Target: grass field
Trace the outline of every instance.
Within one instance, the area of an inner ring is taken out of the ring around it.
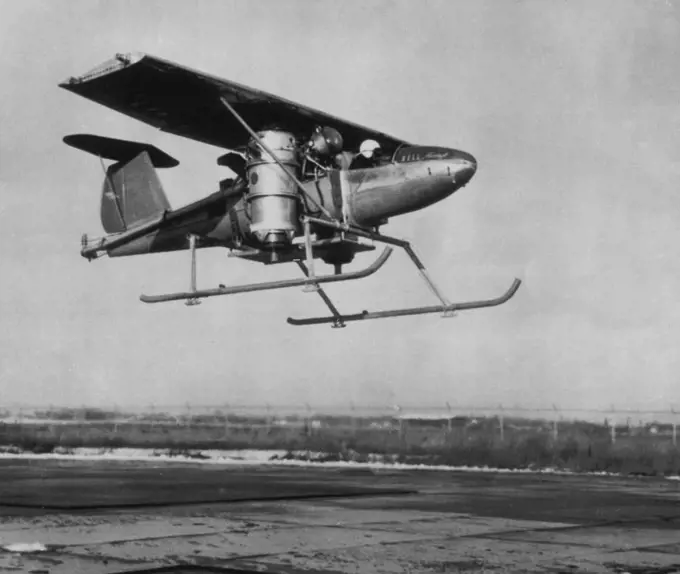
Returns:
[[[561,422],[556,426],[552,422],[527,419],[509,419],[456,417],[450,420],[430,421],[408,421],[386,418],[316,417],[312,420],[298,419],[281,420],[213,415],[186,420],[160,415],[116,422],[107,421],[108,415],[83,417],[79,420],[49,412],[50,421],[0,422],[0,445],[13,445],[30,452],[50,452],[57,447],[126,447],[171,449],[176,452],[198,451],[202,449],[272,449],[289,451],[289,457],[305,458],[304,452],[323,453],[325,459],[365,461],[372,455],[386,455],[395,462],[499,467],[504,468],[554,468],[576,471],[603,471],[627,474],[654,475],[677,475],[680,471],[680,451],[673,443],[670,425],[648,425],[644,427],[617,427],[612,441],[611,427],[585,422]]]

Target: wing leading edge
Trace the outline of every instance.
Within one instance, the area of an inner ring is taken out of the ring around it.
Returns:
[[[301,136],[309,136],[317,125],[329,126],[341,131],[347,149],[357,149],[363,140],[369,138],[379,141],[387,153],[392,152],[399,146],[407,142],[268,93],[184,67],[146,54],[119,54],[82,76],[70,78],[58,85],[63,88],[167,132],[226,149],[237,149],[247,144],[248,134],[219,100],[223,96],[255,130],[274,125],[284,127]]]

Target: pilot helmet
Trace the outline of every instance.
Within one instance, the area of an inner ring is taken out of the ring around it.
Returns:
[[[362,142],[359,151],[360,154],[367,158],[370,158],[380,152],[380,144],[374,140],[369,139]]]

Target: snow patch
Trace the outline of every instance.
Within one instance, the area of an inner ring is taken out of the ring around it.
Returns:
[[[33,552],[42,552],[47,550],[46,546],[38,542],[34,542],[30,543],[15,543],[7,545],[1,546],[4,550],[12,552],[28,553]]]
[[[23,451],[15,446],[0,447],[0,458],[52,459],[130,461],[143,461],[156,460],[166,462],[200,462],[217,464],[228,463],[263,464],[276,457],[284,457],[288,451],[282,450],[226,450],[208,449],[204,450],[186,449],[179,450],[173,449],[115,448],[100,448],[82,447],[72,448],[56,447],[52,453],[36,453]]]
[[[237,465],[267,465],[274,466],[366,469],[376,472],[392,470],[419,471],[494,473],[531,474],[549,474],[558,476],[577,475],[608,477],[621,477],[621,474],[603,471],[579,472],[551,467],[505,468],[483,466],[451,465],[417,462],[399,462],[399,455],[371,454],[363,456],[363,460],[351,460],[360,456],[353,452],[341,454],[310,451],[263,450],[250,449],[236,450],[200,449],[92,448],[88,447],[68,448],[58,447],[49,453],[39,453],[27,452],[16,446],[0,446],[0,459],[41,459],[149,462]],[[665,479],[680,481],[680,476],[669,476]]]

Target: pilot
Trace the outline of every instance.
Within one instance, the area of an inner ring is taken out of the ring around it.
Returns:
[[[359,154],[355,157],[350,166],[350,170],[357,169],[373,168],[378,165],[381,152],[380,144],[374,140],[368,140],[363,141],[360,147]]]

